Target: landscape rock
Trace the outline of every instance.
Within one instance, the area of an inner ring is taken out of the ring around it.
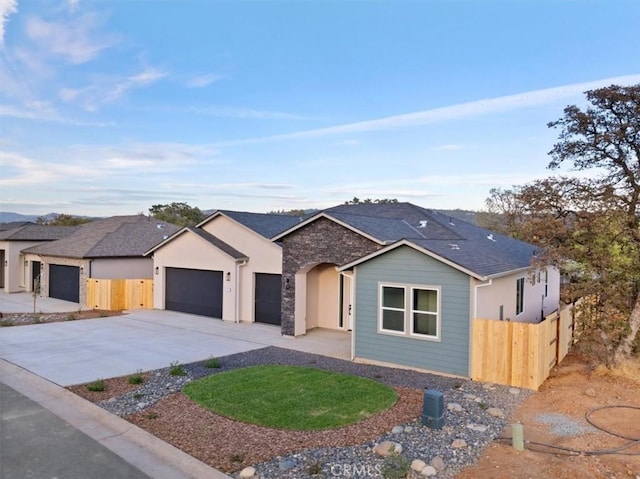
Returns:
[[[465,440],[460,438],[456,438],[451,444],[451,447],[454,449],[464,448],[467,447],[467,444]]]
[[[438,471],[443,471],[446,467],[446,465],[443,459],[439,456],[436,456],[431,459],[430,464],[432,466]]]
[[[491,416],[499,418],[504,418],[504,413],[501,409],[493,407],[487,409],[486,412]]]
[[[405,431],[403,426],[394,426],[391,431],[393,435],[394,434],[399,434]]]
[[[374,446],[374,452],[378,455],[383,457],[387,457],[395,453],[402,453],[402,445],[398,443],[391,441],[384,441]]]
[[[481,432],[486,432],[486,431],[488,428],[488,426],[479,424],[471,423],[469,424],[467,424],[467,429],[468,428],[474,431]]]
[[[447,408],[449,411],[462,412],[463,410],[463,409],[461,405],[457,403],[449,403],[447,404]]]
[[[491,383],[486,383],[482,385],[483,389],[488,390],[494,389],[493,388],[493,384]]]
[[[411,468],[413,471],[420,472],[428,465],[423,461],[419,459],[414,459],[411,464]]]
[[[409,433],[413,431],[413,427],[411,426],[405,426],[404,428],[404,432]]]
[[[425,477],[430,477],[434,476],[438,473],[437,472],[436,468],[430,465],[428,465],[423,468],[420,474]]]
[[[516,388],[510,388],[509,391],[510,394],[516,395],[520,394],[520,389]]]
[[[295,461],[288,459],[290,460],[285,460],[280,463],[279,465],[279,469],[283,471],[286,471],[292,469],[297,465]]]
[[[251,467],[245,467],[240,473],[239,477],[242,479],[250,479],[255,477],[256,472],[255,468]]]

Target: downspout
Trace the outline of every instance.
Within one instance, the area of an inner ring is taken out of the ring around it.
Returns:
[[[246,259],[236,263],[236,267],[235,288],[235,322],[236,324],[240,322],[240,288],[241,284],[240,277],[240,268],[246,265],[249,260]]]

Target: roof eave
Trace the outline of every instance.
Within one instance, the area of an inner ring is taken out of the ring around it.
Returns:
[[[388,241],[378,239],[363,231],[330,215],[323,211],[322,211],[301,222],[286,230],[271,238],[271,241],[275,242],[281,239],[291,233],[323,217],[352,231],[382,246],[388,244]]]
[[[413,249],[437,260],[455,269],[481,281],[484,281],[490,278],[463,267],[460,265],[418,245],[406,239],[403,239],[390,244],[383,248],[342,266],[337,269],[340,271],[344,271],[352,268],[358,265],[395,249],[401,246],[407,246]]]

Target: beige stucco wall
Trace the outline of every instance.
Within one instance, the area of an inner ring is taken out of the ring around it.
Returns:
[[[282,274],[282,251],[281,247],[251,230],[225,216],[219,215],[201,228],[212,234],[245,255],[249,258],[246,264],[240,268],[240,289],[238,317],[240,321],[249,322],[254,322],[255,273]]]
[[[560,273],[555,267],[547,268],[548,273],[547,296],[544,298],[545,282],[545,270],[533,270],[521,272],[491,280],[490,284],[472,280],[472,294],[475,294],[475,317],[486,319],[499,319],[500,305],[503,305],[503,319],[514,321],[536,323],[540,321],[547,315],[558,309],[560,289]],[[516,282],[518,278],[524,278],[524,309],[522,313],[516,316]]]
[[[0,250],[4,250],[4,262],[0,266],[4,271],[4,293],[12,293],[26,291],[25,275],[24,266],[24,257],[21,253],[22,250],[42,243],[41,241],[0,241]]]
[[[144,258],[122,258],[100,259],[92,259],[90,269],[90,277],[98,279],[151,279],[153,276],[153,260],[149,257]]]
[[[165,267],[220,271],[224,271],[223,292],[223,310],[222,319],[226,321],[235,321],[236,287],[236,263],[234,259],[223,253],[208,242],[194,233],[186,232],[154,252],[153,260],[154,268],[157,272],[154,276],[154,309],[165,309]],[[229,271],[231,275],[231,281],[226,281],[226,275]]]
[[[333,329],[339,329],[339,275],[334,264],[321,264],[310,270],[307,274],[307,280],[306,291],[307,295],[306,308],[306,326],[307,330],[318,327]]]

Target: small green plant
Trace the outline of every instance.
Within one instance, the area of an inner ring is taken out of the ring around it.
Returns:
[[[244,461],[244,455],[240,453],[235,453],[230,456],[231,462],[235,462],[240,463]]]
[[[107,386],[104,380],[103,379],[99,379],[89,384],[88,383],[86,387],[88,391],[97,392],[102,392],[107,390]]]
[[[317,461],[313,463],[308,467],[308,471],[309,475],[316,475],[321,473],[323,465],[321,461]]]
[[[0,327],[8,327],[16,325],[14,321],[9,319],[10,320],[4,320],[0,321]]]
[[[134,393],[132,397],[137,400],[138,399],[142,398],[143,396],[143,394],[139,393]]]
[[[184,368],[178,361],[175,361],[170,363],[170,369],[169,374],[172,376],[185,376],[186,372]]]
[[[479,405],[479,406],[482,410],[486,410],[490,407],[489,406],[488,404],[484,402],[480,402]]]
[[[151,420],[156,419],[160,416],[156,413],[154,412],[150,412],[146,414],[146,417]]]
[[[381,474],[384,479],[405,479],[409,471],[409,460],[403,455],[395,451],[387,457],[381,470]]]
[[[128,377],[128,383],[133,385],[136,384],[141,384],[144,382],[144,378],[140,369],[136,373]]]
[[[220,368],[220,364],[219,359],[215,357],[212,357],[208,359],[203,364],[205,368],[215,369]]]
[[[77,319],[76,315],[72,313],[70,314],[66,317],[67,322],[68,321],[73,321]]]

